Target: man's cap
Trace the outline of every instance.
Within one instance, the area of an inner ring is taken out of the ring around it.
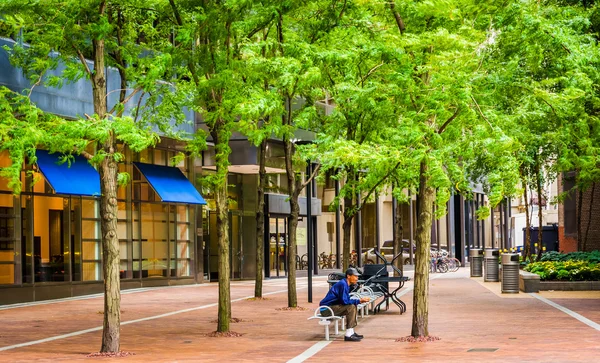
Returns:
[[[356,268],[348,268],[346,271],[346,276],[351,275],[358,276],[360,275]]]

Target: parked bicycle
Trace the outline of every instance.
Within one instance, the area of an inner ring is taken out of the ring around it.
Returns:
[[[298,270],[302,270],[307,269],[308,262],[308,258],[307,254],[305,254],[300,257],[301,256],[296,255],[296,269]]]
[[[324,252],[322,252],[319,256],[319,268],[324,269],[331,269],[335,268],[336,264],[336,257],[333,253],[328,255]]]
[[[444,273],[449,271],[452,272],[456,272],[461,267],[461,263],[458,259],[453,257],[449,257],[448,252],[443,250],[431,250],[430,253],[431,262],[430,267],[430,272],[434,273],[437,272]]]

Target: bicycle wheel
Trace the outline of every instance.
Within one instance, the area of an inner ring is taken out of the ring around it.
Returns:
[[[445,260],[448,265],[448,271],[453,272],[454,272],[458,271],[458,267],[454,258],[446,258]]]
[[[461,263],[459,259],[455,258],[451,258],[450,260],[452,261],[454,265],[454,269],[450,271],[454,272],[459,271],[457,270],[461,267]]]
[[[444,273],[448,272],[448,265],[447,263],[442,261],[438,261],[437,266],[437,270],[442,273]]]

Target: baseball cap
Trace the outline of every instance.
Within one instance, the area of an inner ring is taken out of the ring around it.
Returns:
[[[349,268],[347,269],[345,274],[348,276],[349,275],[359,276],[360,275],[358,271],[356,270],[358,269],[353,268]]]

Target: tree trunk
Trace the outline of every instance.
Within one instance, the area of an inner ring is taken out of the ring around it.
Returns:
[[[267,140],[266,138],[260,143],[259,168],[259,178],[257,192],[256,222],[257,224],[256,228],[257,232],[256,239],[256,265],[255,288],[255,297],[259,298],[262,297],[263,281],[264,236],[264,221],[265,217],[264,212],[264,191],[266,180],[266,172],[265,168],[266,158],[266,150]]]
[[[298,194],[294,193],[295,195],[291,196],[290,201],[291,213],[288,219],[288,253],[287,257],[288,263],[288,307],[294,308],[298,306],[297,300],[296,281],[296,269],[295,265],[296,249],[296,235],[299,213]],[[311,269],[312,265],[307,267]],[[306,232],[310,234],[310,231]]]
[[[288,189],[290,200],[290,215],[288,218],[288,254],[287,258],[288,264],[288,307],[297,307],[296,274],[295,266],[296,244],[296,235],[299,213],[299,207],[298,202],[299,192],[292,160],[293,156],[293,146],[289,137],[284,136],[284,148],[286,172],[288,183]],[[288,105],[288,110],[292,110],[289,96],[287,99]],[[291,124],[290,114],[288,113],[287,123]],[[308,266],[309,270],[313,266]],[[310,254],[310,247],[308,252]]]
[[[119,241],[117,233],[117,179],[118,167],[113,158],[114,152],[114,136],[112,136],[104,143],[103,148],[107,153],[99,168],[101,180],[101,214],[102,218],[101,227],[102,234],[104,286],[104,316],[101,352],[120,352],[120,278],[119,272],[120,264]]]
[[[403,253],[402,242],[403,237],[402,214],[402,205],[396,199],[396,210],[394,223],[395,225],[395,235],[393,236],[394,242],[394,256],[399,253]],[[404,261],[401,255],[400,257],[396,259],[396,266],[403,272]]]
[[[414,281],[413,308],[412,330],[411,333],[412,337],[428,336],[428,300],[429,278],[429,265],[430,261],[429,257],[431,240],[431,231],[433,220],[433,205],[435,198],[435,190],[429,184],[428,175],[428,168],[426,160],[422,160],[420,167],[420,182],[418,194],[419,214],[416,235],[416,255]]]
[[[342,267],[344,271],[349,267],[350,263],[350,256],[351,234],[352,222],[354,215],[351,211],[353,206],[352,199],[351,197],[344,197],[344,209],[343,213],[344,219],[342,226],[343,230],[343,253],[342,260],[343,262]]]
[[[531,224],[529,208],[529,202],[527,185],[527,181],[525,177],[525,172],[522,167],[521,176],[521,181],[523,185],[523,194],[526,212],[526,221],[525,240],[523,256],[523,260],[526,261],[528,258],[531,262]]]
[[[583,251],[583,245],[582,224],[582,206],[583,192],[581,186],[578,186],[577,189],[578,189],[577,218],[577,233],[578,251]]]
[[[356,195],[355,188],[357,180],[355,169],[350,168],[347,175],[345,187],[351,184],[351,191],[344,196],[344,207],[343,212],[344,220],[342,225],[343,231],[343,254],[342,258],[343,264],[342,266],[344,271],[351,265],[350,256],[351,252],[350,248],[351,244],[351,232],[353,219],[357,213],[354,203],[354,198]],[[348,128],[348,135],[352,134],[353,130]],[[359,265],[356,261],[355,265]],[[356,254],[360,253],[357,250]]]
[[[592,222],[592,213],[594,205],[594,198],[596,183],[594,182],[593,181],[592,186],[589,207],[587,224],[586,227],[585,239],[583,240],[582,251],[587,251],[587,245],[589,234],[590,227]]]
[[[229,146],[228,144],[229,138],[225,136],[224,127],[218,120],[211,134],[215,143],[217,183],[215,187],[218,251],[218,273],[219,293],[218,316],[217,332],[226,332],[230,331],[231,310],[230,287],[229,230],[229,215],[227,188]]]
[[[120,303],[121,299],[120,292],[120,262],[119,241],[117,233],[117,180],[118,168],[113,156],[116,150],[116,141],[112,131],[107,140],[97,147],[107,153],[99,167],[99,172],[101,179],[101,225],[103,260],[104,298],[104,310],[101,352],[120,352]],[[94,111],[100,120],[107,116],[107,98],[105,64],[105,41],[101,38],[92,40],[94,61],[94,70],[91,77],[93,97]],[[105,1],[100,2],[99,15],[103,15],[105,10]]]
[[[536,154],[536,183],[538,198],[538,250],[536,261],[540,261],[543,251],[543,224],[542,201],[543,197],[542,192],[542,174],[541,167],[538,154]]]

